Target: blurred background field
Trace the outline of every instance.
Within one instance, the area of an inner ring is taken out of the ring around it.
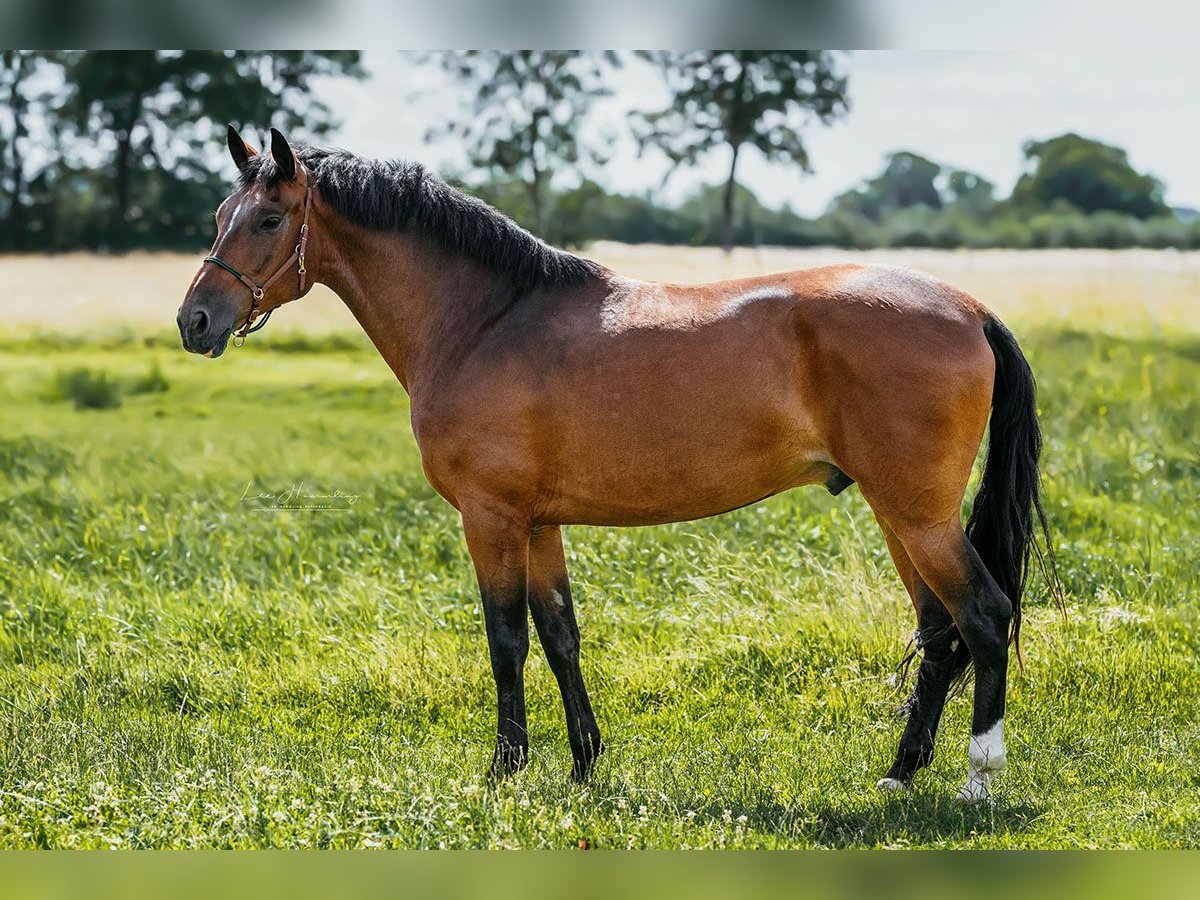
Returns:
[[[867,251],[830,248],[737,248],[729,255],[714,247],[677,247],[601,242],[587,247],[582,253],[629,277],[688,283],[720,280],[849,261],[911,266],[935,274],[968,291],[1013,324],[1069,326],[1073,323],[1112,332],[1191,332],[1200,330],[1200,253],[1144,250],[1076,250],[1052,251],[900,249]],[[140,252],[121,256],[78,255],[0,255],[0,282],[5,288],[5,309],[0,334],[36,331],[91,332],[127,328],[157,331],[172,330],[174,313],[199,266],[200,254]],[[357,323],[337,298],[319,284],[303,302],[286,307],[272,321],[272,330],[322,333],[357,330]]]

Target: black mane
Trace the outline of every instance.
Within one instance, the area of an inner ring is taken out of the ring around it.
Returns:
[[[545,286],[563,286],[581,283],[602,271],[597,264],[548,245],[481,200],[463,193],[415,162],[367,160],[342,150],[298,146],[295,152],[320,187],[321,197],[347,219],[366,227],[384,231],[414,230],[449,252],[460,253],[510,281],[518,289],[527,290]],[[258,181],[270,184],[279,177],[278,168],[267,152],[251,158],[239,179],[242,186]]]

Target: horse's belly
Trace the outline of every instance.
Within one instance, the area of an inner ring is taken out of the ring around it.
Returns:
[[[795,486],[825,482],[833,470],[828,463],[814,459],[779,471],[772,476],[756,479],[738,478],[735,472],[725,478],[677,480],[675,472],[669,472],[662,482],[650,486],[629,480],[623,489],[594,493],[584,484],[576,492],[560,494],[539,511],[538,519],[546,523],[621,526],[651,525],[694,520],[716,515],[753,504]]]
[[[832,469],[816,429],[794,394],[755,403],[671,403],[652,394],[636,403],[623,405],[614,421],[603,415],[600,422],[579,422],[566,429],[546,496],[539,505],[549,517],[561,523],[624,525],[664,523],[710,516],[752,503],[795,486],[827,480]]]

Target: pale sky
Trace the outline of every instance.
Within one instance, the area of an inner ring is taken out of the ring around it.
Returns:
[[[851,112],[830,128],[813,123],[807,131],[813,174],[762,160],[754,150],[743,154],[738,177],[771,207],[788,203],[805,214],[819,213],[834,196],[878,171],[887,152],[909,149],[940,162],[974,170],[996,183],[1000,196],[1007,194],[1020,171],[1022,142],[1071,130],[1125,147],[1134,166],[1165,181],[1169,204],[1200,207],[1200,107],[1195,94],[1200,81],[1200,53],[1161,47],[1153,50],[961,51],[856,51],[844,63],[850,78]],[[453,141],[424,144],[425,129],[440,122],[456,102],[456,88],[435,66],[415,66],[410,57],[391,51],[367,51],[363,59],[371,77],[363,82],[333,80],[322,83],[317,90],[343,122],[331,141],[364,156],[413,158],[440,170],[463,168],[463,149]],[[661,107],[667,98],[655,71],[635,61],[613,75],[614,96],[595,105],[587,134],[608,146],[609,162],[589,173],[608,188],[625,192],[658,191],[668,165],[653,150],[641,159],[623,121],[630,109]],[[702,182],[722,182],[728,161],[725,150],[716,150],[697,169],[679,170],[669,181],[665,196],[674,201]]]

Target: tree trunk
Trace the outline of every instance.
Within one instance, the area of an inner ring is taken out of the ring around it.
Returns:
[[[114,160],[114,205],[109,235],[110,245],[116,249],[124,249],[128,238],[127,234],[133,163],[133,133],[138,124],[141,108],[141,97],[131,97],[124,119],[116,131],[117,151]]]
[[[545,239],[543,215],[542,179],[543,173],[537,162],[537,153],[540,142],[539,116],[535,115],[531,119],[528,129],[529,157],[531,162],[532,178],[529,187],[529,196],[532,208],[534,231],[538,237]]]
[[[114,204],[109,233],[109,245],[115,249],[123,248],[126,238],[126,230],[128,215],[130,184],[130,169],[132,153],[131,129],[125,129],[117,133],[117,151],[114,163]]]
[[[724,192],[722,211],[722,245],[726,254],[730,254],[735,244],[733,219],[734,207],[734,193],[736,186],[736,170],[741,145],[750,132],[744,119],[745,105],[749,85],[747,63],[743,53],[734,50],[734,55],[738,58],[740,67],[733,91],[732,103],[726,114],[725,120],[727,139],[732,151],[729,173]]]
[[[542,205],[543,206],[541,186],[541,173],[535,168],[532,181],[529,186],[529,193],[533,216],[534,233],[539,237],[545,239]]]
[[[740,148],[740,144],[736,143],[731,146],[733,150],[729,174],[724,190],[722,206],[722,247],[727,254],[731,252],[735,242],[733,218],[734,206],[734,193],[736,185],[736,170]]]
[[[12,71],[12,80],[10,86],[10,105],[13,122],[13,130],[10,148],[10,160],[12,187],[8,220],[12,246],[21,250],[26,244],[26,210],[23,198],[24,182],[23,159],[21,155],[21,143],[28,133],[24,124],[25,101],[20,89],[25,73],[25,59],[21,51],[8,51],[6,55]]]

